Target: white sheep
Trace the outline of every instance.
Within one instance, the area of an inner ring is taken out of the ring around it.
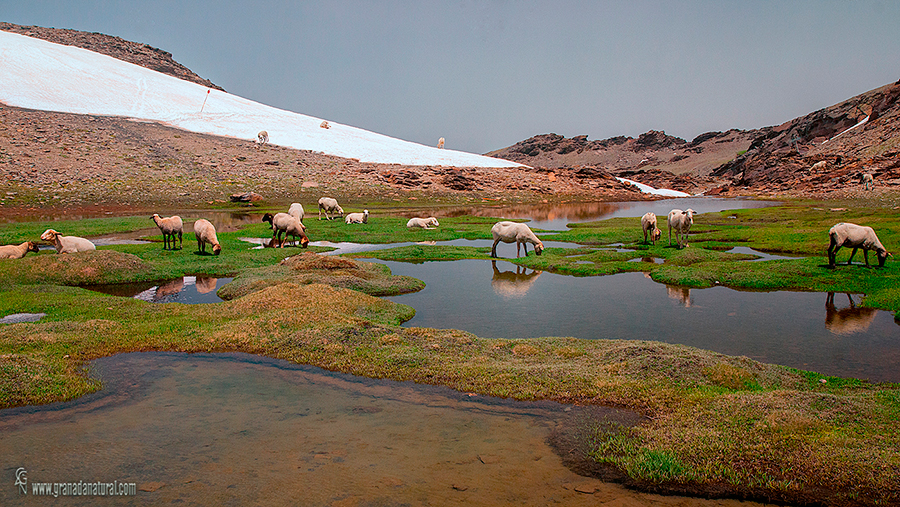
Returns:
[[[0,246],[0,259],[17,259],[22,258],[29,252],[37,252],[40,250],[35,242],[27,241],[18,245],[6,245]]]
[[[301,247],[305,248],[309,245],[309,240],[305,232],[305,228],[299,220],[287,213],[278,213],[274,215],[266,212],[262,220],[271,224],[273,231],[273,236],[270,244],[273,246],[277,245],[283,247],[289,236],[298,237],[300,238]],[[284,233],[284,239],[280,238]]]
[[[330,129],[330,125],[328,121],[322,121],[322,122],[320,125],[321,128],[326,129]]]
[[[540,256],[544,248],[542,243],[526,224],[506,221],[495,223],[491,230],[494,241],[492,246],[491,257],[497,257],[496,250],[497,245],[501,240],[505,243],[516,243],[518,259],[520,251],[520,246],[524,246],[525,250],[525,256],[527,256],[527,243],[532,243],[536,254]]]
[[[814,172],[827,170],[828,166],[828,164],[826,160],[822,160],[814,164],[810,167],[810,170]]]
[[[442,136],[438,141],[437,148],[442,149],[444,148],[445,139]]]
[[[302,221],[305,215],[303,207],[300,203],[292,203],[289,208],[288,214],[292,216],[302,223]]]
[[[689,230],[693,223],[693,214],[696,212],[690,208],[684,211],[678,209],[674,209],[669,212],[667,219],[669,234],[669,245],[671,245],[671,236],[674,227],[676,234],[676,240],[678,248],[688,247],[687,238]]]
[[[874,176],[870,173],[864,173],[862,176],[862,181],[864,184],[865,190],[869,190],[873,188],[874,188]]]
[[[261,145],[268,143],[269,139],[269,137],[267,131],[259,131],[257,139],[257,143]]]
[[[363,224],[367,223],[369,213],[367,209],[362,213],[351,213],[346,215],[345,222],[346,224],[363,223]]]
[[[72,253],[94,250],[96,249],[95,245],[90,241],[84,238],[73,236],[64,236],[52,229],[48,229],[41,235],[41,239],[53,243],[56,249],[59,254]]]
[[[647,243],[648,231],[650,232],[650,237],[654,245],[656,240],[660,239],[661,235],[661,230],[657,228],[657,218],[655,214],[651,212],[642,215],[641,222],[644,238],[644,243]]]
[[[322,212],[325,211],[326,213],[326,218],[330,220],[333,219],[333,216],[329,216],[329,214],[339,213],[342,219],[344,216],[344,212],[335,199],[328,197],[323,197],[318,200],[319,216],[319,220],[323,219],[322,218]]]
[[[427,229],[433,229],[440,225],[438,221],[435,217],[430,217],[428,218],[411,218],[407,223],[407,228],[411,228],[416,227]]]
[[[169,248],[169,238],[171,238],[171,249],[175,250],[174,243],[175,236],[177,235],[180,244],[179,249],[183,248],[182,236],[183,234],[183,221],[179,216],[175,215],[166,218],[162,218],[157,214],[155,214],[150,217],[155,223],[162,233],[164,240],[164,250]]]
[[[219,255],[221,251],[221,247],[218,241],[215,228],[212,223],[205,219],[198,219],[193,226],[198,245],[198,252],[205,254],[205,245],[208,244],[212,245],[212,251],[214,255]]]
[[[874,230],[870,227],[847,223],[838,223],[829,230],[830,243],[827,252],[830,267],[836,267],[836,253],[842,247],[852,247],[853,250],[847,264],[850,265],[853,257],[858,249],[863,248],[866,267],[869,267],[868,258],[868,250],[874,250],[878,258],[880,267],[884,266],[887,257],[892,255],[888,253],[877,237]]]

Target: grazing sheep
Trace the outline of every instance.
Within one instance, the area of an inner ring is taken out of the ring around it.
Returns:
[[[273,231],[273,236],[269,246],[275,247],[276,245],[283,247],[289,236],[298,237],[300,238],[301,247],[305,248],[309,245],[309,240],[305,232],[305,228],[299,220],[292,216],[286,213],[278,213],[273,216],[269,213],[265,213],[262,220],[271,224]],[[280,238],[283,233],[285,238]]]
[[[221,251],[221,247],[218,241],[215,228],[212,223],[205,219],[198,219],[193,226],[198,245],[198,252],[205,254],[205,246],[207,243],[212,245],[212,254],[219,255]]]
[[[17,259],[22,258],[29,252],[38,252],[39,250],[38,246],[34,242],[28,241],[18,245],[6,245],[0,246],[0,259]]]
[[[433,229],[440,225],[438,221],[435,217],[430,217],[428,218],[413,218],[408,221],[406,226],[409,228],[418,227],[426,229]]]
[[[689,230],[693,223],[693,218],[694,210],[688,209],[684,211],[678,209],[674,209],[669,212],[667,219],[669,234],[669,245],[671,245],[671,234],[674,227],[676,234],[676,240],[678,248],[687,247],[687,238]]]
[[[838,223],[829,230],[830,244],[827,251],[830,267],[836,267],[836,253],[842,247],[852,247],[853,251],[846,265],[850,265],[853,257],[858,249],[863,248],[866,267],[870,267],[868,261],[868,250],[875,250],[879,261],[879,267],[883,267],[888,256],[894,257],[888,253],[877,237],[874,230],[870,227],[847,223]]]
[[[74,236],[64,236],[52,229],[48,229],[40,237],[42,240],[52,242],[59,254],[72,253],[94,250],[96,249],[95,245],[87,239]]]
[[[339,213],[342,219],[344,216],[344,212],[335,199],[328,197],[323,197],[318,200],[319,216],[319,220],[323,219],[322,218],[322,212],[325,211],[326,213],[326,218],[330,220],[333,219],[333,216],[329,216],[329,214]]]
[[[532,243],[536,254],[540,256],[544,248],[542,243],[526,224],[506,221],[496,223],[491,230],[494,241],[492,247],[491,257],[497,257],[496,250],[497,245],[501,240],[505,243],[516,243],[517,247],[517,259],[519,256],[520,246],[524,246],[525,250],[525,255],[527,258],[527,243]]]
[[[864,173],[862,176],[862,181],[864,184],[865,190],[869,190],[873,188],[874,188],[874,178],[872,174],[870,173]]]
[[[346,215],[345,222],[346,224],[361,223],[366,224],[369,214],[368,210],[364,210],[364,213],[351,213]]]
[[[650,237],[654,245],[656,240],[660,239],[661,235],[661,230],[657,228],[657,218],[655,214],[651,212],[642,215],[641,222],[644,238],[644,243],[647,243],[648,231],[650,232]]]
[[[320,125],[321,128],[326,129],[330,129],[330,125],[328,121],[323,121]]]
[[[440,137],[437,146],[437,148],[442,149],[444,148],[445,139],[442,137]]]
[[[257,143],[261,145],[268,143],[269,139],[268,133],[265,131],[260,131],[258,134]]]
[[[182,236],[183,232],[183,220],[177,215],[165,218],[161,218],[158,214],[154,214],[151,218],[162,232],[164,240],[164,250],[169,248],[169,238],[171,238],[171,247],[174,251],[174,241],[176,234],[180,244],[179,249],[183,248]]]
[[[303,207],[300,203],[292,203],[289,208],[288,213],[302,223],[302,219],[303,219],[305,215]]]

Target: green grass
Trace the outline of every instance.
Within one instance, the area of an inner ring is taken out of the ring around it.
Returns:
[[[101,387],[82,369],[85,361],[121,352],[163,350],[191,352],[244,351],[363,376],[445,385],[460,391],[515,398],[629,407],[646,416],[640,425],[624,427],[595,421],[582,442],[587,455],[661,491],[676,491],[685,484],[769,500],[882,505],[900,502],[900,386],[842,379],[661,342],[551,338],[520,340],[485,339],[462,331],[399,327],[414,314],[411,308],[371,296],[419,290],[421,281],[392,276],[384,267],[343,257],[320,257],[299,248],[253,250],[240,236],[268,237],[270,233],[262,223],[219,236],[224,252],[219,256],[195,255],[193,242],[183,250],[163,251],[160,244],[114,246],[71,256],[43,253],[0,262],[0,315],[23,312],[48,314],[40,322],[0,325],[0,408],[75,398]],[[700,287],[717,284],[760,289],[830,290],[867,293],[864,304],[898,311],[898,266],[893,260],[884,268],[823,267],[827,228],[841,219],[874,226],[889,249],[900,240],[900,223],[895,210],[829,211],[795,205],[778,208],[698,215],[688,249],[643,244],[637,219],[612,219],[575,227],[553,238],[586,245],[570,249],[547,248],[542,256],[530,255],[513,261],[533,268],[585,276],[647,270],[655,281]],[[82,284],[154,280],[188,274],[236,277],[219,292],[228,301],[211,305],[154,304],[96,293],[75,287]],[[494,219],[466,217],[442,220],[438,231],[406,231],[403,217],[379,216],[365,227],[310,220],[311,238],[335,241],[425,241],[429,236],[487,238]],[[488,258],[488,248],[414,245],[369,253],[384,258],[411,261]],[[68,234],[103,234],[148,226],[144,217],[79,221],[65,224]],[[736,245],[810,256],[802,259],[748,263],[745,256],[722,252]],[[0,226],[0,242],[23,241],[41,233],[47,224],[16,224]],[[635,251],[616,252],[601,246],[621,242]],[[665,264],[627,261],[644,257],[664,258]]]

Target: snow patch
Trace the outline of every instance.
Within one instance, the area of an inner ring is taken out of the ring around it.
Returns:
[[[180,79],[110,57],[72,46],[66,46],[0,30],[0,102],[16,107],[81,114],[119,116],[134,119],[156,121],[189,131],[256,141],[258,131],[267,130],[271,144],[323,153],[372,163],[466,167],[514,167],[523,165],[506,160],[409,142],[330,121],[330,129],[321,129],[322,119],[276,108]]]
[[[622,182],[634,185],[643,193],[672,197],[690,197],[691,194],[679,191],[668,189],[657,189],[648,185],[624,178],[616,177],[616,179]]]

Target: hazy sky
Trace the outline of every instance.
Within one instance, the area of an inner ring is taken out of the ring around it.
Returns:
[[[482,153],[507,146],[537,134],[588,135],[591,140],[660,130],[689,140],[702,132],[775,125],[900,79],[900,2],[896,1],[573,1],[303,1],[160,0],[129,1],[99,0],[0,0],[0,21],[106,33],[170,51],[175,60],[232,93],[277,107],[433,146],[443,136],[448,148]]]

